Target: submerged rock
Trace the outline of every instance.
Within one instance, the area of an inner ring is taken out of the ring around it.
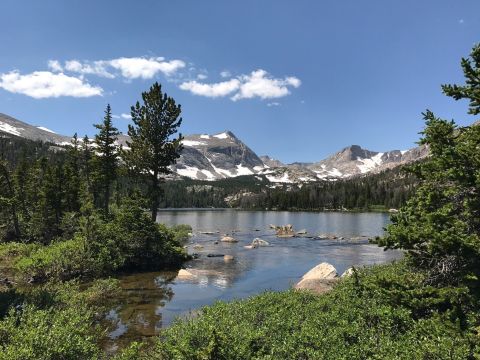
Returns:
[[[224,255],[224,257],[223,257],[225,262],[233,261],[234,259],[235,258],[231,255]]]
[[[209,253],[211,254],[207,254],[207,257],[223,257],[226,255],[222,254],[215,254]]]

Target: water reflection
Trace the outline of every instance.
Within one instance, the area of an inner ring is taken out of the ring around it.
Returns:
[[[200,256],[186,264],[186,268],[196,276],[191,279],[181,280],[176,277],[176,272],[152,272],[120,276],[122,292],[115,305],[108,313],[105,320],[110,326],[111,331],[104,347],[110,352],[134,340],[143,340],[157,334],[161,328],[169,325],[174,318],[188,315],[193,311],[218,300],[227,301],[238,298],[244,298],[268,290],[285,290],[297,281],[306,271],[323,261],[331,262],[340,273],[353,265],[362,265],[386,262],[399,257],[399,252],[386,252],[364,240],[349,240],[354,237],[381,235],[389,217],[385,214],[276,212],[222,211],[181,210],[160,212],[158,221],[169,225],[180,224],[191,224],[195,233],[187,244],[189,253],[196,253]],[[314,240],[306,237],[302,238],[282,239],[276,237],[273,230],[269,230],[269,224],[282,224],[292,223],[295,229],[307,229],[308,234],[332,233],[346,238],[343,240]],[[252,249],[243,248],[257,237],[267,240],[271,246]],[[226,243],[219,241],[223,234],[231,234],[239,243]],[[208,254],[233,256],[234,261],[224,261],[223,256],[208,258]],[[209,235],[201,232],[214,232]]]

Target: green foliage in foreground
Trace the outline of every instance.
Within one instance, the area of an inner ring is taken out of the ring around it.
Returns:
[[[95,314],[103,310],[107,300],[116,294],[119,288],[118,281],[111,279],[96,280],[85,289],[81,290],[78,282],[74,281],[63,283],[49,283],[32,288],[14,289],[0,293],[0,360],[59,359],[102,359],[102,352],[97,343],[102,334],[101,330],[95,324]]]
[[[61,309],[51,308],[44,310],[38,309],[28,306],[17,312],[12,308],[5,320],[0,322],[0,360],[9,360],[76,359],[91,359],[98,358],[100,352],[94,341],[98,335],[92,329],[91,317],[86,308],[71,308]]]
[[[479,339],[475,329],[478,324],[478,315],[475,311],[475,302],[466,288],[436,288],[423,285],[424,275],[411,272],[404,263],[394,265],[378,266],[365,269],[341,283],[330,293],[318,296],[306,292],[290,291],[279,293],[271,292],[242,301],[227,303],[219,302],[202,310],[200,316],[187,321],[179,321],[166,331],[152,352],[144,356],[149,359],[355,359],[468,359],[479,352]]]

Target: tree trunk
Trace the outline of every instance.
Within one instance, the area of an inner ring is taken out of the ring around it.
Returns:
[[[15,196],[13,186],[11,182],[9,172],[6,166],[2,164],[0,164],[4,177],[5,178],[8,190],[10,192],[12,199],[11,209],[11,213],[13,221],[15,236],[17,240],[20,240],[21,236],[20,228],[19,223],[18,216],[16,208],[15,199],[13,199]]]
[[[153,175],[152,182],[152,186],[151,197],[152,195],[151,204],[151,220],[155,222],[157,217],[159,202],[159,188],[158,173],[156,170]]]
[[[104,211],[106,218],[109,214],[109,208],[110,190],[110,184],[106,184],[105,188]]]

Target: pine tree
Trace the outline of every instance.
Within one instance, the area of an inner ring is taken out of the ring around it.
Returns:
[[[13,226],[13,235],[17,241],[21,239],[21,234],[17,209],[17,199],[14,187],[12,180],[11,172],[6,161],[0,159],[0,202],[1,208],[6,210],[5,218],[6,227],[11,222]],[[8,239],[9,228],[7,228],[6,230]],[[0,215],[2,215],[2,211],[0,209]]]
[[[119,133],[117,129],[113,125],[110,105],[108,103],[105,113],[104,119],[102,123],[93,125],[99,130],[99,133],[95,135],[95,140],[97,156],[95,158],[97,181],[102,189],[103,194],[103,208],[105,217],[109,214],[109,203],[110,199],[112,182],[117,178],[117,168],[119,148],[116,144]]]
[[[143,104],[138,103],[131,107],[131,114],[134,125],[129,125],[128,134],[132,140],[127,142],[129,150],[122,153],[128,168],[140,174],[147,180],[148,196],[150,201],[151,217],[154,222],[156,219],[161,191],[159,175],[170,173],[169,166],[173,164],[180,155],[182,135],[180,134],[175,138],[171,138],[177,131],[183,119],[179,118],[181,112],[181,106],[176,104],[174,99],[162,93],[161,84],[155,83],[148,91],[142,93]]]
[[[448,282],[452,283],[464,280],[473,280],[476,284],[480,276],[480,124],[476,123],[468,127],[458,127],[454,121],[448,121],[437,117],[428,109],[423,116],[427,124],[420,142],[429,146],[431,156],[427,160],[412,167],[412,170],[421,182],[414,195],[400,211],[392,217],[392,223],[388,228],[387,236],[380,240],[380,244],[390,248],[406,249],[417,264],[431,273],[430,282]],[[467,80],[465,85],[442,85],[444,92],[456,100],[464,98],[470,101],[469,114],[480,114],[480,46],[476,46],[472,52],[473,66],[470,59],[462,59],[462,66]]]
[[[80,208],[80,187],[81,185],[79,169],[80,148],[78,137],[76,132],[71,141],[72,145],[68,148],[67,153],[67,160],[65,166],[65,178],[66,182],[65,187],[65,197],[66,207],[67,211],[78,212]]]

